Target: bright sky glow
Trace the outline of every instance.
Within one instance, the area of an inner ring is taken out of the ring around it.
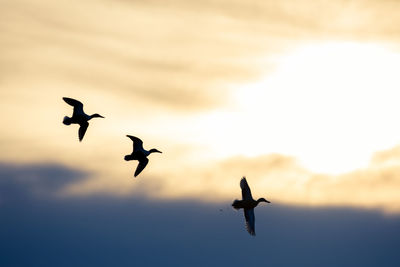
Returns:
[[[400,105],[398,104],[400,83],[399,73],[400,67],[400,54],[391,51],[383,46],[375,44],[330,42],[304,45],[283,56],[275,71],[254,83],[242,86],[237,92],[237,101],[244,112],[234,124],[246,127],[252,137],[247,139],[246,146],[241,147],[244,154],[254,156],[269,152],[278,152],[296,156],[307,167],[317,172],[331,173],[339,173],[366,166],[372,154],[378,150],[392,146],[400,141],[400,124],[393,123],[400,112]]]

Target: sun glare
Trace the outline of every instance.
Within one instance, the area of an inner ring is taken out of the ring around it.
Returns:
[[[236,97],[242,112],[240,121],[236,121],[237,126],[245,127],[251,136],[242,148],[245,155],[253,156],[273,152],[295,155],[302,164],[314,171],[330,173],[340,173],[364,166],[368,163],[372,153],[380,149],[391,147],[400,142],[400,129],[397,117],[400,112],[398,101],[400,82],[400,55],[382,46],[371,44],[334,42],[301,46],[281,58],[274,72],[268,74],[262,79],[252,84],[244,85],[236,91]]]

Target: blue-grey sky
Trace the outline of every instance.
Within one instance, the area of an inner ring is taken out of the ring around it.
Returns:
[[[360,0],[314,1],[236,0],[180,1],[114,1],[110,0],[60,1],[0,0],[0,114],[8,114],[0,117],[0,161],[15,164],[55,163],[90,173],[86,178],[63,188],[61,195],[84,196],[100,194],[128,197],[132,194],[142,193],[153,198],[174,200],[188,198],[211,202],[230,201],[237,194],[237,179],[246,174],[256,195],[267,194],[281,204],[311,206],[338,206],[379,209],[389,212],[400,212],[399,175],[400,126],[397,122],[400,58],[397,32],[399,3],[394,1]],[[61,100],[65,96],[83,101],[87,113],[99,113],[107,118],[91,122],[83,143],[77,142],[77,127],[62,125],[62,118],[72,113],[71,107]],[[147,150],[153,147],[163,151],[163,155],[152,155],[149,165],[136,182],[132,181],[135,164],[121,160],[131,149],[131,142],[125,134],[141,137]],[[384,160],[374,160],[382,153],[386,155]]]
[[[376,210],[360,210],[348,208],[319,208],[293,207],[274,204],[261,206],[256,209],[256,237],[252,237],[245,231],[243,214],[228,207],[230,203],[204,204],[192,200],[168,201],[153,200],[134,195],[128,198],[118,198],[102,195],[77,198],[61,198],[51,194],[59,187],[85,177],[85,173],[57,165],[25,165],[23,166],[1,165],[0,174],[0,236],[1,266],[185,266],[397,266],[400,259],[398,248],[400,244],[400,217],[396,215],[387,216]]]

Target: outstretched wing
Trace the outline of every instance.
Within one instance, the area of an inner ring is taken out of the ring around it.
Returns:
[[[134,136],[128,135],[126,136],[131,139],[133,142],[133,151],[143,150],[143,144],[142,140]],[[147,165],[147,162],[146,163]]]
[[[68,104],[74,107],[73,115],[74,114],[80,114],[84,113],[83,108],[83,104],[79,101],[71,98],[65,97],[63,97],[63,100]]]
[[[80,124],[79,133],[79,141],[82,141],[83,138],[89,125],[89,123],[88,122],[84,122]]]
[[[144,159],[139,160],[139,163],[136,169],[134,176],[135,177],[140,174],[143,169],[145,168],[149,161],[147,158],[142,158]]]
[[[240,182],[240,186],[242,190],[242,199],[245,200],[253,200],[252,194],[245,177],[243,177]]]
[[[255,236],[255,220],[254,209],[244,209],[244,213],[246,222],[246,228],[249,233],[250,234],[254,236]]]

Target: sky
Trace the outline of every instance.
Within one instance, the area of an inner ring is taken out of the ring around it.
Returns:
[[[120,266],[172,264],[178,266],[238,266],[243,264],[257,266],[395,266],[399,259],[394,248],[399,245],[400,203],[400,127],[398,123],[400,87],[400,37],[398,33],[400,4],[396,1],[360,0],[311,1],[243,0],[160,0],[6,1],[0,0],[0,196],[0,226],[2,266],[107,266],[116,263]],[[264,197],[272,202],[256,208],[256,238],[246,232],[242,213],[231,210],[230,203],[240,196],[239,180],[245,175],[255,198]],[[82,101],[87,114],[99,113],[106,119],[93,119],[82,142],[78,142],[78,126],[64,126],[61,119],[72,114],[72,109],[61,97],[70,97]],[[146,149],[156,148],[164,153],[150,155],[148,167],[137,177],[132,177],[137,163],[123,161],[124,156],[132,152],[132,143],[127,134],[141,137]]]

